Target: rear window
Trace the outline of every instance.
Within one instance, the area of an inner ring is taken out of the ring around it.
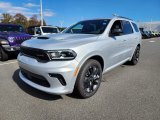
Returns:
[[[139,30],[138,26],[134,23],[132,23],[133,26],[136,32],[139,32]]]
[[[58,33],[57,28],[47,27],[42,27],[43,32],[46,33]]]

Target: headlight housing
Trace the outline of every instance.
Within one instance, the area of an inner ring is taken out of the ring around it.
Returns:
[[[0,44],[3,45],[8,45],[9,44],[7,40],[0,40]]]
[[[78,55],[72,50],[67,50],[69,49],[65,50],[59,50],[47,51],[48,54],[50,58],[50,60],[71,60],[76,59],[74,58]]]

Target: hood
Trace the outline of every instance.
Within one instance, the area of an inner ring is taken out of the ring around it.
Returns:
[[[42,49],[46,50],[61,49],[69,49],[82,45],[87,44],[96,40],[97,40],[98,36],[99,35],[79,34],[71,34],[61,33],[57,33],[59,34],[55,34],[44,36],[42,37],[47,38],[49,39],[33,39],[25,41],[22,45],[25,46],[29,47]]]

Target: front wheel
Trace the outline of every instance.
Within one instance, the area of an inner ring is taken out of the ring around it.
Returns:
[[[88,98],[94,95],[97,91],[100,85],[102,77],[102,69],[100,63],[98,61],[91,59],[86,62],[85,63],[80,70],[77,78],[75,86],[74,93],[79,94],[77,95],[81,98]]]
[[[140,54],[140,46],[137,46],[131,60],[129,63],[132,65],[136,65],[138,63]]]

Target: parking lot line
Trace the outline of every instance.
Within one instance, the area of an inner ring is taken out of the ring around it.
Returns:
[[[0,64],[0,66],[6,65],[10,64],[17,63],[17,61],[12,61],[14,62],[9,62]]]
[[[148,41],[151,42],[156,42],[152,40],[153,41]]]

